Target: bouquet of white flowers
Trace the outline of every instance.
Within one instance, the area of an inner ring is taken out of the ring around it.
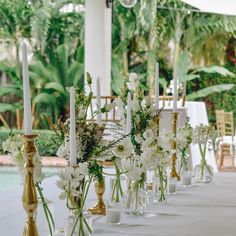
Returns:
[[[177,130],[177,136],[176,138],[177,146],[180,156],[179,173],[182,171],[188,171],[188,162],[189,158],[190,144],[192,143],[192,139],[193,131],[189,123],[189,118],[186,119],[185,125]]]
[[[143,136],[143,140],[141,143],[141,148],[142,152],[141,157],[142,162],[145,169],[151,171],[152,171],[152,169],[157,177],[158,175],[160,184],[159,189],[160,190],[159,201],[165,201],[166,197],[165,198],[165,193],[167,185],[166,169],[170,166],[171,161],[171,157],[175,151],[171,149],[171,142],[174,138],[172,134],[164,130],[159,132],[158,130],[159,126],[152,126],[152,129],[147,129]]]
[[[198,144],[200,153],[201,155],[201,163],[194,168],[194,174],[195,180],[199,182],[203,182],[208,183],[206,182],[211,182],[213,177],[213,168],[209,165],[207,164],[206,155],[207,150],[210,143],[210,139],[213,134],[212,131],[212,127],[207,125],[199,124],[201,125],[196,126],[193,131],[193,144]]]

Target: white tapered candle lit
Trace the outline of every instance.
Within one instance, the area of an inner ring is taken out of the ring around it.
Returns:
[[[159,109],[159,63],[156,63],[155,76],[155,110],[158,111]]]
[[[131,95],[132,94],[128,93],[127,100],[127,110],[126,125],[126,133],[129,134],[131,133],[132,126],[131,117]]]
[[[23,97],[24,115],[24,134],[27,135],[31,135],[32,133],[32,124],[31,105],[31,95],[30,90],[29,75],[28,66],[27,51],[27,47],[25,43],[23,43],[22,48],[22,58],[23,84]]]
[[[75,117],[75,91],[74,87],[70,87],[70,133],[69,138],[70,156],[70,165],[73,166],[77,164],[76,161],[76,134]]]
[[[100,82],[100,78],[97,78],[96,85],[96,92],[97,108],[97,121],[98,125],[102,125],[102,121],[101,108],[101,97]]]

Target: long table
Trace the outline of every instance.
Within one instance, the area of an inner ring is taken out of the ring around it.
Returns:
[[[105,217],[93,217],[93,235],[110,236],[134,235],[137,236],[196,236],[200,235],[205,236],[231,236],[235,235],[236,229],[236,173],[217,173],[213,183],[207,184],[202,184],[194,183],[192,187],[186,188],[179,186],[177,194],[169,196],[167,203],[161,204],[150,203],[149,212],[146,216],[138,216],[138,217],[122,215],[121,225],[114,226],[105,224]],[[13,190],[0,193],[0,236],[21,236],[25,219],[25,213],[21,204],[22,185]],[[47,197],[54,202],[57,228],[63,228],[67,214],[64,202],[58,199],[60,191],[55,184],[57,177],[55,176],[44,180],[44,187]],[[93,188],[89,194],[87,206],[91,206],[96,200]],[[109,186],[105,194],[105,199],[108,199],[109,192]],[[44,232],[39,236],[47,236]],[[106,181],[109,182],[109,177]]]

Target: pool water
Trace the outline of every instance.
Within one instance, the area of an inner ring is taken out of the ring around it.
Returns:
[[[17,171],[16,167],[10,166],[0,166],[0,192],[11,190],[21,185],[21,178]],[[45,167],[43,168],[43,172],[47,178],[48,177],[58,174],[60,168],[52,167]]]

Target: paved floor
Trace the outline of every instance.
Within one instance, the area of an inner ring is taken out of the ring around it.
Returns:
[[[53,167],[58,166],[58,167],[62,166],[66,166],[67,165],[67,161],[63,158],[55,157],[42,157],[42,162],[43,166]],[[0,165],[13,165],[13,164],[9,156],[5,155],[1,155],[0,158]]]
[[[60,167],[65,166],[67,165],[67,161],[63,158],[55,157],[55,156],[53,157],[42,157],[42,162],[43,166],[52,167]],[[232,160],[230,157],[226,157],[224,161],[224,165],[220,170],[220,172],[236,172],[236,167],[233,168],[232,165]],[[9,156],[5,155],[0,155],[0,166],[3,165],[13,165],[11,160]]]

